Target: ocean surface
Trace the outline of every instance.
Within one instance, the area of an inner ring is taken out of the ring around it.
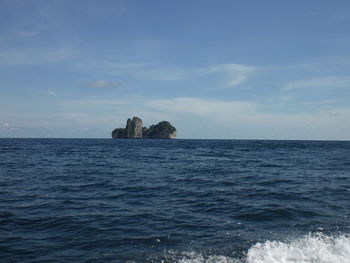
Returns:
[[[216,262],[253,263],[350,263],[350,142],[312,141],[191,140],[123,140],[101,139],[0,139],[0,262],[125,262],[132,263],[151,262],[212,263]]]

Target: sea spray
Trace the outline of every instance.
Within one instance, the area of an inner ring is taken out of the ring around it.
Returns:
[[[336,237],[319,234],[314,235],[309,235],[302,238],[296,239],[289,242],[272,241],[268,241],[264,243],[258,243],[248,250],[246,262],[249,263],[316,263],[350,263],[350,236],[343,235]]]
[[[310,235],[312,234],[287,242],[277,241],[267,241],[263,243],[257,243],[250,248],[247,253],[246,258],[240,259],[219,255],[209,255],[205,256],[204,254],[192,252],[186,252],[182,253],[183,257],[177,263],[350,263],[350,236],[345,235],[341,235],[337,237],[320,234]]]
[[[199,253],[193,252],[185,252],[187,253],[183,253],[183,258],[178,261],[178,263],[240,263],[242,262],[237,259],[219,255],[215,255],[205,256]]]

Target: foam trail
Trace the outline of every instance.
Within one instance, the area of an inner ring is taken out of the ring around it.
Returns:
[[[187,255],[177,263],[240,263],[240,261],[239,260],[223,256],[219,256],[213,255],[208,257],[204,257],[204,256],[198,253],[192,252],[188,253],[184,253]]]
[[[245,259],[237,259],[229,257],[212,255],[213,256],[203,256],[202,254],[191,252],[187,253],[183,253],[184,257],[177,262],[182,263],[350,263],[350,236],[344,235],[336,237],[319,234],[314,235],[308,235],[298,239],[293,240],[289,242],[271,241],[267,241],[264,243],[258,243],[252,246],[248,251]]]
[[[319,234],[317,235],[309,235],[299,239],[294,240],[290,242],[268,241],[264,243],[258,243],[248,250],[246,262],[249,263],[350,263],[350,237],[345,235],[337,237],[331,237]]]

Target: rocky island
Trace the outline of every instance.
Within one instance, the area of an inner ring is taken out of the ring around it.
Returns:
[[[126,124],[126,128],[117,128],[112,131],[112,138],[115,139],[176,139],[176,129],[167,121],[162,121],[155,125],[152,125],[148,128],[142,126],[142,120],[136,116],[131,119],[129,117]]]

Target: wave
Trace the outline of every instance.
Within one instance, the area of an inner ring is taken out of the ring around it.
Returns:
[[[346,235],[341,235],[336,237],[332,236],[328,236],[321,234],[310,235],[289,241],[267,241],[263,243],[258,243],[252,246],[247,252],[245,258],[241,259],[217,255],[204,256],[204,255],[192,252],[183,254],[183,258],[178,261],[180,263],[350,263],[350,236]]]

